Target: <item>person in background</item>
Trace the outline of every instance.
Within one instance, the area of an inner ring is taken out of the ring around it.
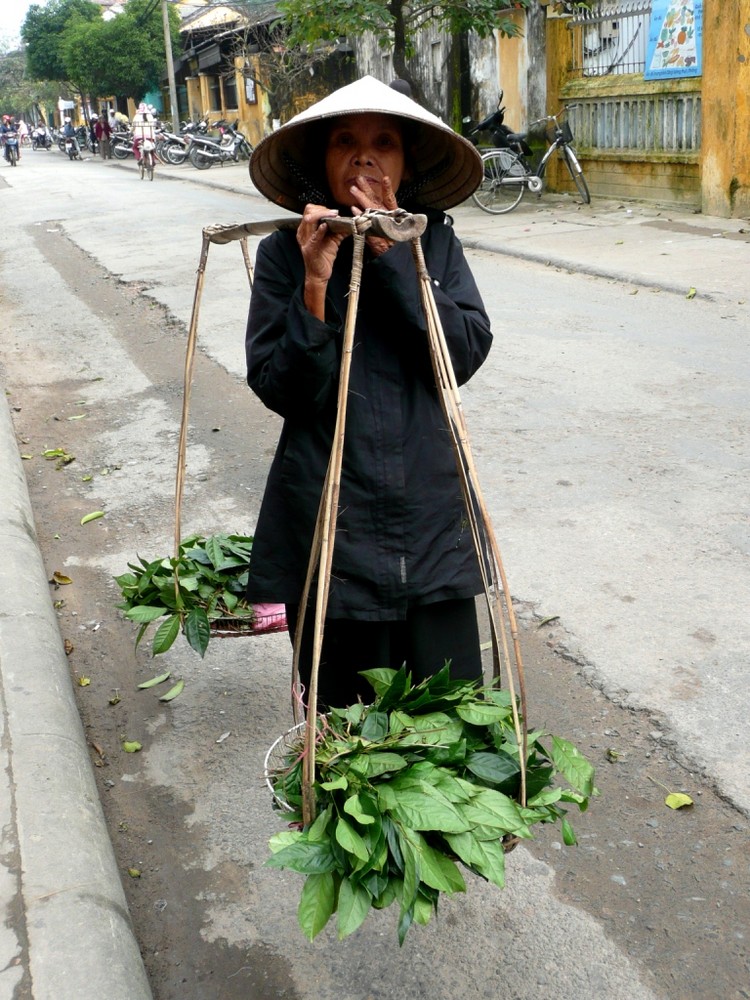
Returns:
[[[89,127],[89,141],[91,149],[95,155],[98,150],[98,142],[95,129],[99,119],[99,115],[93,112],[90,116]]]
[[[412,88],[408,81],[396,77],[389,85],[390,88],[403,95],[412,99],[413,99],[413,95]]]
[[[17,130],[19,142],[19,149],[18,154],[19,160],[21,155],[21,147],[25,145],[30,145],[29,127],[21,116],[17,121]]]
[[[94,132],[99,148],[99,152],[104,160],[111,158],[111,138],[112,130],[109,122],[105,116],[101,116],[94,122]]]
[[[77,130],[73,125],[70,117],[66,116],[64,119],[62,133],[65,138],[70,138],[78,150],[80,155],[80,145],[78,141]]]
[[[133,150],[136,161],[140,161],[141,155],[140,147],[145,139],[155,142],[155,118],[153,114],[145,103],[141,102],[138,107],[137,111],[133,118],[132,126],[133,132]]]
[[[309,690],[312,662],[313,615],[301,603],[318,509],[334,435],[343,330],[352,265],[352,240],[328,230],[326,216],[359,214],[369,208],[403,209],[428,215],[428,227],[420,240],[458,384],[466,383],[486,359],[492,340],[489,320],[461,246],[442,211],[466,199],[482,180],[482,162],[473,146],[415,102],[370,76],[329,95],[262,140],[250,158],[253,185],[270,200],[302,216],[297,230],[278,230],[259,243],[246,337],[248,384],[265,405],[285,419],[255,528],[247,591],[250,602],[284,602],[292,638],[300,615],[305,615],[300,661],[301,683]],[[318,708],[341,706],[373,697],[359,670],[406,665],[415,683],[438,671],[449,659],[452,677],[480,681],[482,668],[475,598],[483,589],[452,446],[435,383],[411,245],[367,235],[350,379],[337,528],[319,677]]]

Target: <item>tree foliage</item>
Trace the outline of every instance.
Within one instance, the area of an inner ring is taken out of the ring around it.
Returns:
[[[42,106],[52,106],[60,94],[56,85],[30,79],[26,70],[26,61],[22,49],[0,54],[0,107],[5,112],[35,120]]]
[[[424,97],[418,81],[413,78],[407,63],[414,50],[412,39],[419,30],[429,25],[452,34],[473,31],[481,37],[486,37],[496,30],[507,37],[519,34],[519,25],[510,15],[512,9],[529,7],[533,0],[421,0],[408,4],[403,0],[280,0],[278,7],[289,27],[291,45],[314,45],[321,41],[330,41],[368,31],[378,36],[382,47],[392,50],[394,68],[398,76],[410,82],[417,96]]]
[[[71,20],[65,30],[61,44],[61,50],[69,78],[88,93],[126,95],[139,99],[147,92],[158,88],[165,66],[164,32],[160,5],[150,0],[129,0],[124,12],[113,19],[90,24],[77,17]],[[169,10],[173,50],[177,47],[179,36],[179,17],[173,6]]]
[[[22,38],[26,45],[27,70],[30,77],[40,80],[67,82],[70,78],[64,59],[62,45],[65,30],[71,20],[78,18],[89,24],[101,21],[101,8],[89,0],[51,0],[45,7],[35,4],[30,7],[22,28]]]
[[[89,0],[52,0],[46,7],[32,6],[22,27],[22,36],[26,44],[28,74],[41,80],[70,81],[80,92],[92,95],[117,95],[138,98],[158,86],[166,63],[161,5],[151,0],[130,0],[121,14],[108,21],[102,20],[100,7]],[[173,51],[179,48],[179,15],[171,4],[168,10]]]

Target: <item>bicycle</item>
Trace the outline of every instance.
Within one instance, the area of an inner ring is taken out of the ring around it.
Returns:
[[[563,115],[575,105],[570,105],[556,115],[548,115],[531,123],[530,129],[543,124],[548,145],[533,170],[529,158],[531,151],[526,142],[528,134],[513,133],[503,126],[504,145],[490,148],[482,152],[484,171],[482,183],[472,196],[475,203],[482,209],[491,214],[502,214],[512,211],[520,202],[527,188],[534,194],[541,195],[544,185],[544,178],[547,165],[556,150],[567,168],[583,203],[589,204],[591,200],[590,192],[574,148],[572,131],[567,121],[560,121]],[[499,109],[488,121],[494,124],[496,138],[502,122],[503,109]],[[485,122],[472,131],[480,131]]]
[[[140,156],[138,163],[141,181],[146,175],[151,182],[154,177],[154,168],[156,160],[156,148],[155,143],[148,139],[144,139],[140,144]]]

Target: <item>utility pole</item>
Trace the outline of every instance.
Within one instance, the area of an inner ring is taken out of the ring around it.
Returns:
[[[172,117],[172,127],[174,133],[179,133],[179,114],[175,74],[168,14],[167,0],[162,0],[162,14],[166,55],[167,69]]]

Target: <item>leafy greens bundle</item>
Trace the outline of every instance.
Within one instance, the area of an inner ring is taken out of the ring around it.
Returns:
[[[147,562],[139,557],[139,564],[128,563],[130,571],[115,578],[124,599],[117,607],[124,611],[126,618],[141,625],[136,640],[136,648],[151,623],[163,618],[153,635],[152,650],[154,656],[167,651],[172,645],[182,629],[190,646],[204,657],[210,638],[211,622],[221,620],[252,620],[254,611],[244,598],[253,539],[249,536],[219,534],[206,537],[195,535],[181,541],[177,558],[162,558]]]
[[[302,827],[302,768],[304,729],[300,728],[298,744],[288,746],[283,764],[266,774],[277,802],[287,809],[292,828],[271,837],[269,866],[294,870],[306,875],[298,909],[299,925],[311,941],[337,912],[339,939],[348,936],[362,924],[371,908],[382,909],[397,901],[400,910],[398,937],[401,945],[412,923],[427,925],[442,893],[449,895],[467,889],[459,865],[503,888],[505,849],[519,839],[531,839],[533,824],[560,822],[565,844],[577,842],[562,803],[573,803],[583,812],[595,790],[593,767],[571,742],[539,731],[527,733],[526,806],[518,805],[521,777],[519,746],[513,723],[511,701],[508,692],[451,680],[447,666],[415,686],[405,670],[378,669],[363,672],[377,695],[372,704],[332,710],[316,719],[315,821]]]

